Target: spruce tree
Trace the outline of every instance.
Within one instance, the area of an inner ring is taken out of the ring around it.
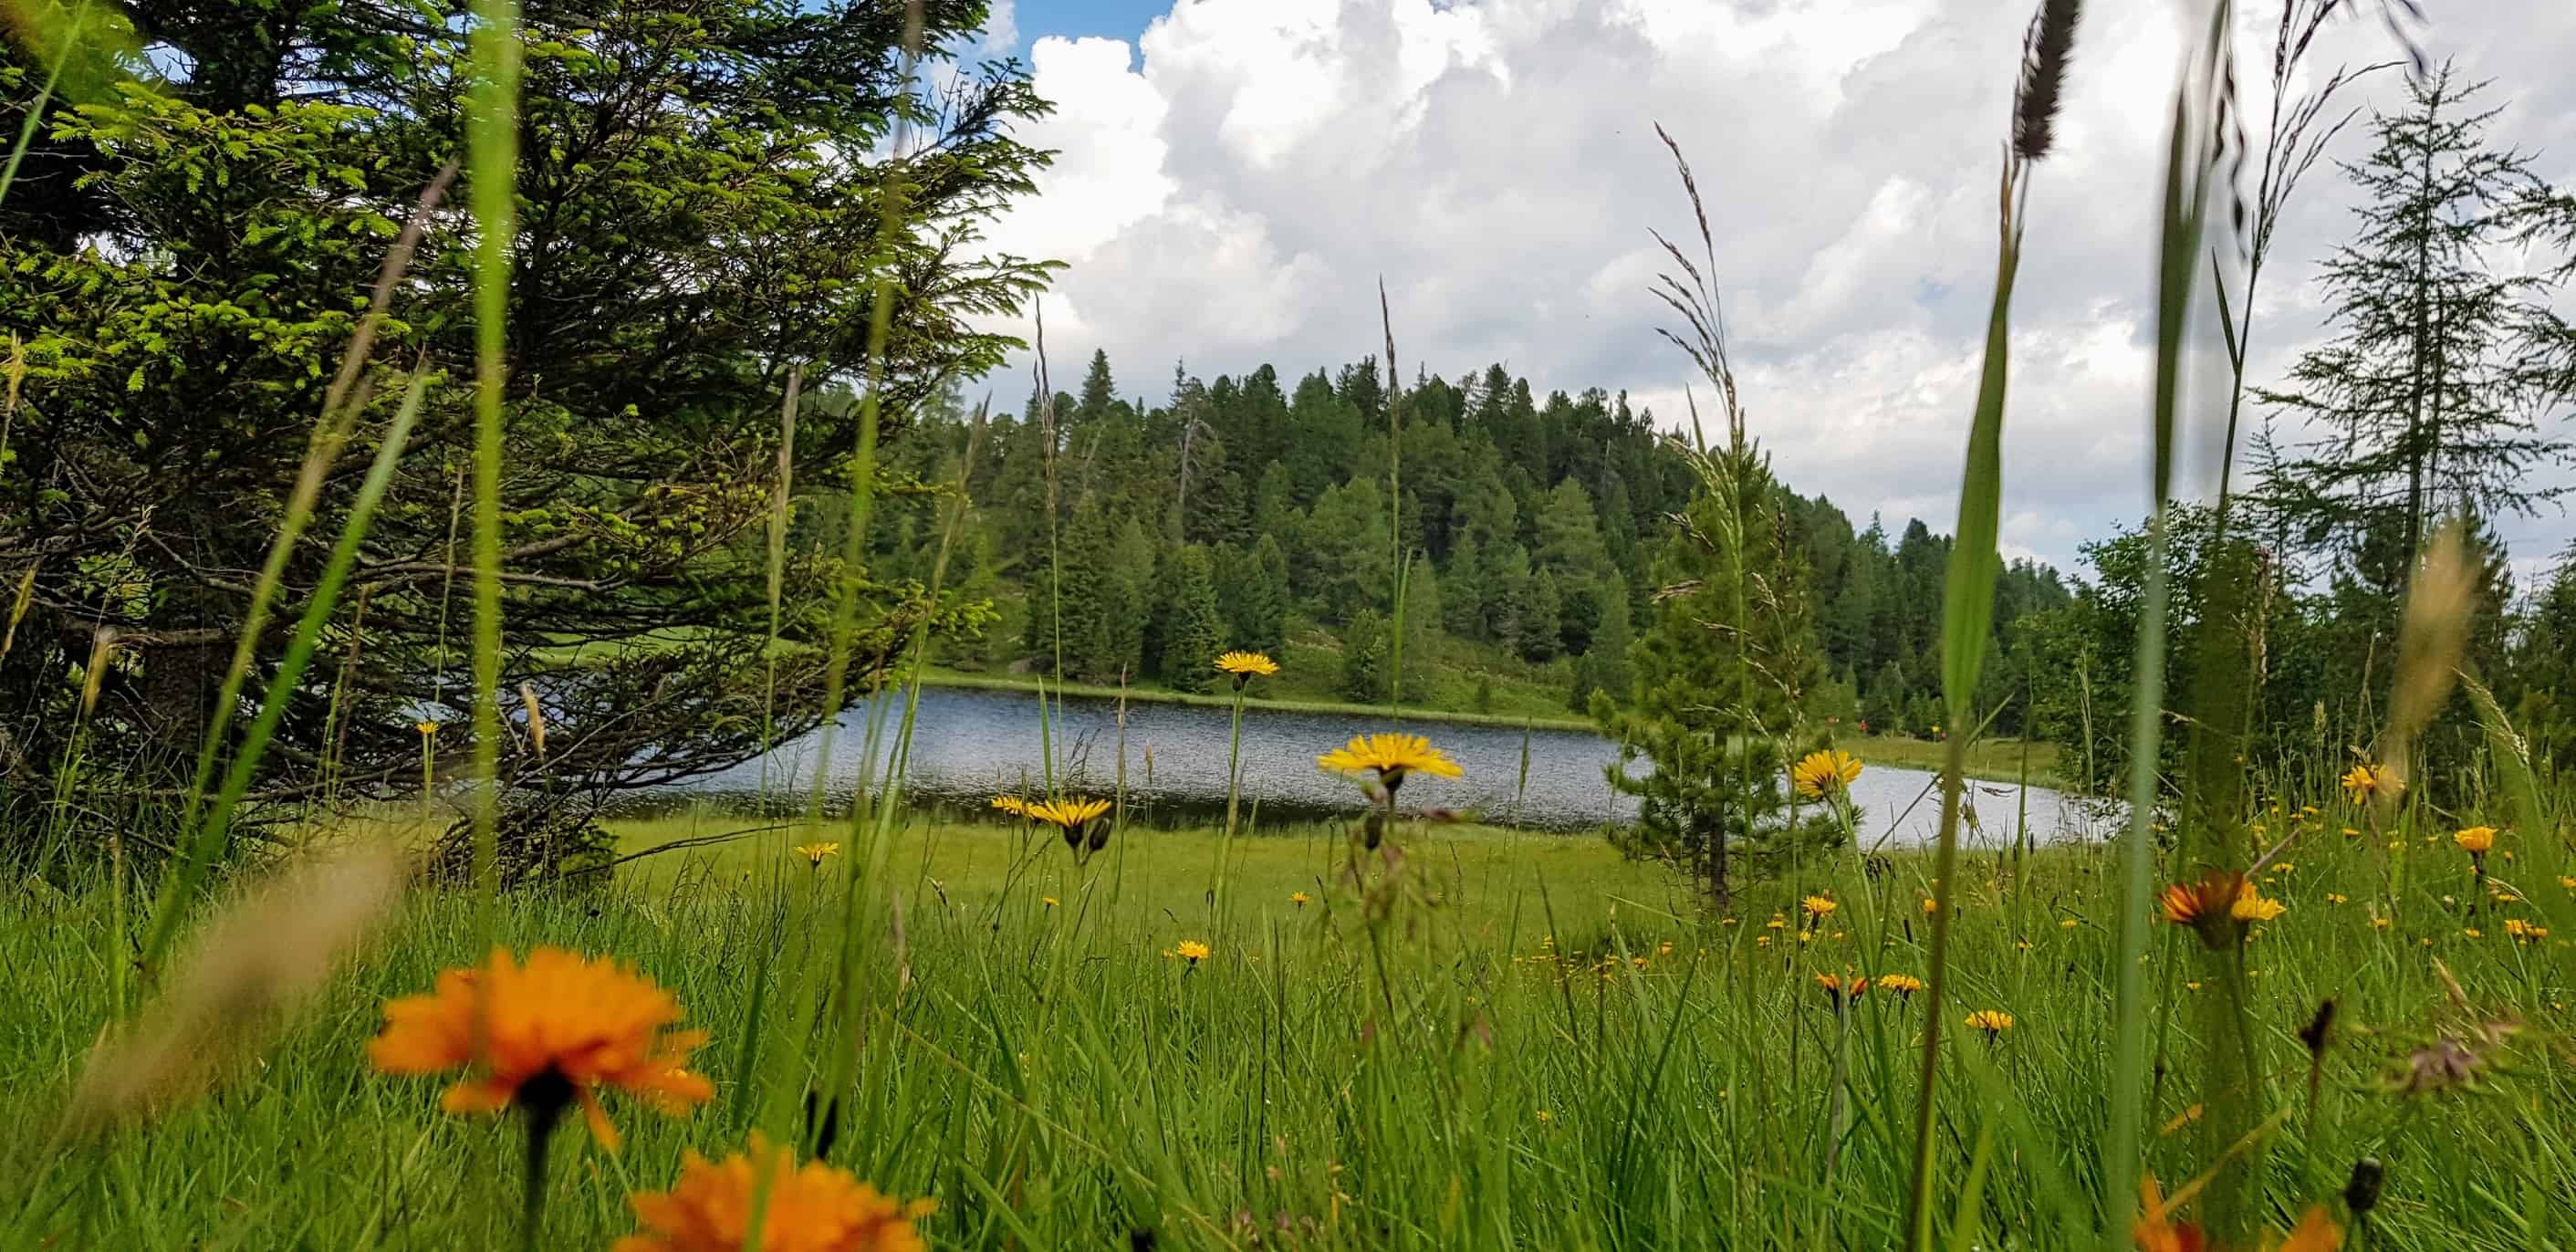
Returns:
[[[2368,558],[2367,545],[2394,537],[2401,581],[2440,514],[2465,509],[2488,515],[2530,512],[2565,489],[2531,482],[2533,469],[2568,462],[2567,448],[2539,432],[2534,414],[2563,399],[2563,382],[2546,367],[2551,346],[2565,342],[2567,329],[2549,310],[2554,281],[2490,266],[2518,231],[2518,206],[2535,180],[2522,153],[2489,147],[2483,132],[2498,110],[2471,104],[2483,84],[2460,84],[2448,64],[2409,82],[2406,109],[2373,117],[2374,152],[2342,169],[2358,195],[2355,238],[2326,263],[2322,281],[2338,336],[2300,357],[2283,389],[2257,395],[2313,437],[2262,438],[2257,453],[2268,460],[2261,499],[2277,531],[2348,566]]]
[[[1530,589],[1515,620],[1514,643],[1520,655],[1528,661],[1545,661],[1555,657],[1559,644],[1561,599],[1554,576],[1543,568],[1529,580]]]
[[[1238,601],[1228,606],[1234,615],[1234,646],[1260,651],[1276,657],[1284,650],[1289,607],[1291,599],[1288,565],[1280,542],[1273,535],[1263,534],[1255,545]]]
[[[1342,652],[1341,694],[1348,700],[1363,703],[1376,703],[1386,701],[1390,638],[1387,621],[1374,608],[1362,608],[1341,632]]]
[[[1215,658],[1227,649],[1227,630],[1214,590],[1211,559],[1207,548],[1189,544],[1172,553],[1164,583],[1169,608],[1159,663],[1164,682],[1183,692],[1203,692],[1213,684]]]
[[[1484,575],[1482,550],[1471,535],[1461,535],[1452,548],[1446,572],[1448,594],[1444,598],[1444,626],[1448,634],[1461,639],[1480,640],[1488,638],[1487,620],[1481,588]]]
[[[1722,910],[1746,870],[1768,871],[1781,859],[1841,838],[1839,822],[1810,808],[1793,824],[1786,780],[1788,741],[1798,730],[1802,701],[1823,674],[1796,562],[1785,549],[1775,481],[1737,411],[1729,413],[1727,443],[1686,454],[1702,486],[1657,567],[1663,588],[1651,624],[1628,653],[1632,678],[1625,701],[1598,693],[1592,711],[1605,736],[1619,745],[1620,759],[1604,769],[1610,786],[1641,801],[1638,823],[1612,832],[1613,841],[1628,854],[1665,860],[1688,869]],[[1643,775],[1628,770],[1640,757],[1652,763]],[[1714,345],[1702,360],[1723,360]]]

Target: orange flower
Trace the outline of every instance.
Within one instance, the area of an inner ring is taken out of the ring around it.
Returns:
[[[1814,976],[1817,984],[1838,1007],[1847,999],[1856,1000],[1868,990],[1871,981],[1865,977],[1852,977],[1847,981],[1832,974],[1820,973]]]
[[[2324,1205],[2312,1204],[2306,1211],[2299,1225],[2276,1252],[2339,1252],[2344,1243],[2343,1231],[2329,1216]]]
[[[2481,856],[2493,848],[2496,832],[2495,828],[2486,826],[2476,826],[2459,830],[2452,836],[2459,847],[2475,856]]]
[[[926,1246],[913,1224],[936,1210],[936,1200],[901,1201],[883,1194],[847,1171],[816,1161],[798,1167],[790,1148],[771,1145],[759,1130],[750,1134],[748,1153],[737,1153],[716,1164],[692,1150],[685,1155],[680,1178],[670,1191],[629,1196],[644,1230],[617,1240],[611,1252],[734,1252],[743,1246],[756,1192],[766,1174],[769,1186],[762,1224],[761,1252],[923,1252]]]
[[[385,1004],[386,1029],[369,1044],[370,1059],[380,1072],[426,1075],[469,1067],[476,1071],[447,1088],[441,1106],[452,1114],[496,1111],[516,1103],[543,1117],[578,1098],[593,1135],[613,1151],[619,1138],[597,1100],[597,1088],[612,1085],[643,1097],[660,1110],[677,1115],[713,1096],[710,1080],[685,1068],[689,1053],[706,1041],[705,1033],[665,1031],[684,1016],[674,996],[608,958],[591,959],[550,946],[534,949],[523,966],[497,945],[482,967],[444,971],[431,994],[402,997]]]
[[[2204,1247],[2204,1238],[2198,1227],[2190,1222],[2176,1224],[2170,1220],[2173,1207],[2165,1202],[2160,1186],[2152,1174],[2142,1176],[2140,1184],[2141,1200],[2139,1215],[2133,1227],[2133,1239],[2140,1252],[2200,1252]]]

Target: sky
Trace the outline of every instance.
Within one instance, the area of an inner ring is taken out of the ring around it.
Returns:
[[[1105,348],[1126,393],[1161,403],[1177,359],[1203,379],[1271,363],[1291,377],[1379,352],[1376,284],[1388,287],[1401,370],[1455,377],[1499,360],[1539,391],[1624,390],[1668,424],[1682,420],[1691,366],[1653,331],[1672,320],[1649,287],[1664,261],[1649,232],[1687,233],[1690,208],[1653,126],[1679,141],[1706,193],[1737,370],[1752,429],[1786,483],[1852,513],[1950,530],[1994,271],[1996,182],[2028,0],[1001,0],[987,46],[1025,59],[1056,111],[1022,136],[1059,153],[1039,190],[991,227],[991,246],[1069,263],[1044,301],[1050,363],[1061,384]],[[2145,513],[2152,249],[2166,114],[2185,4],[2087,5],[2055,152],[2033,175],[2013,330],[2013,378],[2005,441],[2004,548],[2077,572],[2077,546]],[[2418,45],[2491,85],[2492,140],[2529,152],[2544,179],[2576,186],[2576,5],[2548,0],[2428,0]],[[2317,265],[2348,232],[2351,191],[2322,165],[2298,188],[2255,303],[2251,381],[2271,384],[2325,332]],[[2369,7],[2321,37],[2303,77],[2395,57],[2397,45]],[[2576,522],[2557,510],[2499,521],[2526,587],[2576,535]],[[2239,72],[2265,110],[2274,9],[2247,0]],[[2405,84],[2387,70],[2337,100],[2395,108]],[[2186,494],[2215,483],[2215,438],[2198,439],[2187,459]],[[1010,406],[1025,394],[1026,359],[991,387]],[[2189,427],[2206,428],[2223,396],[2195,388]],[[2367,112],[2332,155],[2363,156]]]

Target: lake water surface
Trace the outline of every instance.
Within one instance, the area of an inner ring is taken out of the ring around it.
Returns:
[[[1408,720],[1405,729],[1426,735],[1465,770],[1459,780],[1414,777],[1402,792],[1407,805],[1472,809],[1483,820],[1555,830],[1582,830],[1633,819],[1636,803],[1607,786],[1603,769],[1618,759],[1615,744],[1588,732]],[[1042,790],[1040,706],[1036,693],[931,687],[923,692],[911,749],[907,789],[915,800],[980,809],[997,790]],[[1149,820],[1191,820],[1223,811],[1230,717],[1222,708],[1136,702],[1127,706],[1124,741],[1129,804]],[[1318,771],[1314,758],[1358,733],[1387,729],[1386,718],[1270,710],[1255,701],[1245,710],[1242,749],[1243,804],[1270,821],[1347,815],[1360,805],[1350,781]],[[1989,847],[2009,844],[2026,803],[2028,828],[2039,842],[2105,837],[2117,815],[2100,806],[2043,788],[1972,783],[1969,842]],[[1863,845],[1911,846],[1929,842],[1937,832],[1939,806],[1934,774],[1869,764],[1852,790],[1863,812]],[[1048,704],[1055,755],[1075,790],[1109,795],[1119,772],[1120,732],[1115,701],[1076,698]],[[781,746],[767,757],[662,790],[662,794],[748,803],[797,804],[810,788],[820,733]],[[845,805],[859,780],[870,708],[846,714],[824,765],[826,794]],[[901,711],[897,703],[885,723],[889,741]],[[881,744],[878,775],[892,749]]]

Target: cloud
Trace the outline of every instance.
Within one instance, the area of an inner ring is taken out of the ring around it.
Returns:
[[[1690,210],[1653,124],[1669,129],[1697,170],[1753,427],[1793,486],[1898,525],[1913,514],[1947,530],[1993,279],[1997,166],[2022,33],[2019,16],[1978,0],[1185,0],[1135,40],[1041,38],[1031,50],[1038,88],[1060,111],[1030,130],[1059,163],[995,231],[1004,247],[1071,262],[1047,301],[1049,347],[1059,367],[1106,348],[1128,390],[1158,396],[1174,359],[1206,378],[1270,362],[1295,375],[1376,351],[1376,282],[1387,282],[1403,366],[1455,376],[1499,359],[1541,389],[1625,389],[1677,424],[1688,366],[1651,332],[1667,315],[1647,287],[1666,260],[1646,232],[1690,236]],[[2017,305],[2005,507],[2008,546],[2071,568],[2078,543],[2144,511],[2153,238],[2167,94],[2182,42],[2173,5],[2095,6],[2086,13],[2056,154],[2036,173]],[[2446,9],[2426,42],[2515,98],[2492,132],[2497,141],[2541,150],[2544,172],[2576,177],[2576,83],[2557,69],[2576,57],[2576,10],[2517,5]],[[2300,190],[2259,303],[2254,378],[2275,379],[2322,331],[2313,267],[2347,228],[2347,190],[2322,166]],[[2332,26],[2313,62],[2370,61],[2392,54],[2376,23]],[[2241,43],[2257,97],[2271,35],[2252,14]],[[2506,528],[2554,551],[2570,528],[2553,517]],[[2394,101],[2403,82],[2390,72],[2368,79],[2354,103]],[[2212,480],[2214,451],[2202,437],[2185,486]],[[2193,411],[2202,428],[2222,410],[2202,387]]]

